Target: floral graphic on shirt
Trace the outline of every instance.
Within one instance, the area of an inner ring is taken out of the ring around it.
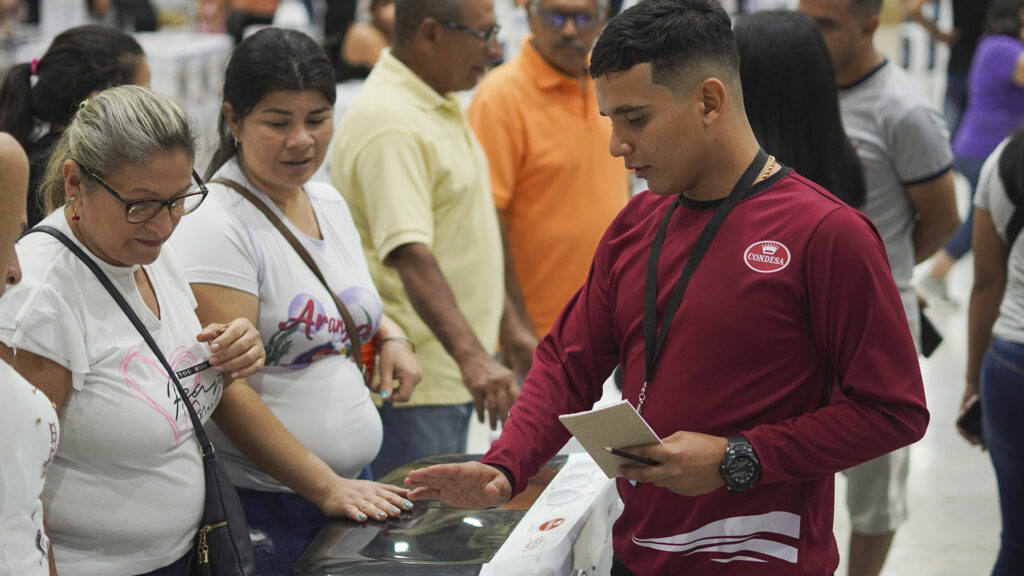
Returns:
[[[48,566],[48,553],[51,543],[42,527],[42,523],[38,517],[38,511],[33,511],[31,515],[31,519],[36,528],[36,532],[34,540],[35,548],[40,554],[40,558],[37,564],[42,567]]]
[[[50,448],[48,456],[41,466],[40,478],[44,478],[49,467],[52,463],[55,457],[57,447],[59,438],[58,430],[56,422],[52,421],[48,423],[50,439]]]
[[[159,360],[134,345],[119,365],[119,371],[128,387],[140,400],[159,414],[170,428],[175,445],[180,444],[184,434],[192,425],[190,416],[177,389]],[[206,419],[218,403],[223,385],[223,377],[219,374],[208,378],[208,382],[203,383],[202,372],[212,369],[206,359],[197,357],[193,350],[179,345],[168,357],[168,362],[174,369],[190,403],[200,419]],[[165,382],[163,398],[152,396],[142,384],[159,378]]]
[[[278,331],[269,338],[266,347],[267,359],[265,365],[304,366],[322,357],[350,353],[350,340],[343,321],[332,300],[327,307],[312,295],[303,293],[294,297],[289,304],[286,319],[277,322]],[[357,326],[361,340],[365,341],[374,335],[382,315],[382,305],[376,293],[361,286],[352,286],[341,292],[339,297],[345,305]]]

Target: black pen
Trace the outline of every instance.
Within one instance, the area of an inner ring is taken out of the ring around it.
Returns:
[[[617,456],[631,460],[635,462],[651,466],[660,465],[658,461],[642,456],[610,447],[603,448],[610,453]]]

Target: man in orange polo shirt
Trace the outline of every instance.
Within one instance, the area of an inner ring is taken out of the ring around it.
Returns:
[[[497,208],[505,244],[506,286],[512,310],[507,310],[502,328],[502,353],[520,377],[524,376],[538,340],[547,333],[562,308],[584,282],[595,249],[606,228],[628,199],[628,172],[609,155],[610,122],[599,115],[592,80],[586,72],[588,54],[608,15],[608,0],[530,0],[526,5],[532,35],[524,39],[520,56],[492,71],[481,83],[468,110],[468,118],[488,157],[494,201]]]

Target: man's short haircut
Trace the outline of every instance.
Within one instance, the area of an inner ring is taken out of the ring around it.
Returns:
[[[395,16],[394,33],[396,44],[401,45],[415,38],[419,26],[428,17],[455,21],[459,21],[462,15],[462,0],[395,0]]]
[[[594,79],[611,73],[624,72],[640,64],[647,63],[651,65],[653,82],[673,89],[682,87],[691,74],[697,72],[718,77],[724,82],[733,82],[735,88],[739,88],[739,57],[729,17],[717,0],[644,0],[611,19],[595,44],[589,70]]]
[[[869,15],[876,15],[880,14],[883,4],[883,0],[849,0],[849,8],[862,14]]]

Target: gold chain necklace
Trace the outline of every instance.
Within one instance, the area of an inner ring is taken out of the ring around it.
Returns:
[[[774,169],[776,164],[776,160],[774,156],[770,155],[767,166],[763,172],[760,175],[755,183],[763,181],[769,177]]]

